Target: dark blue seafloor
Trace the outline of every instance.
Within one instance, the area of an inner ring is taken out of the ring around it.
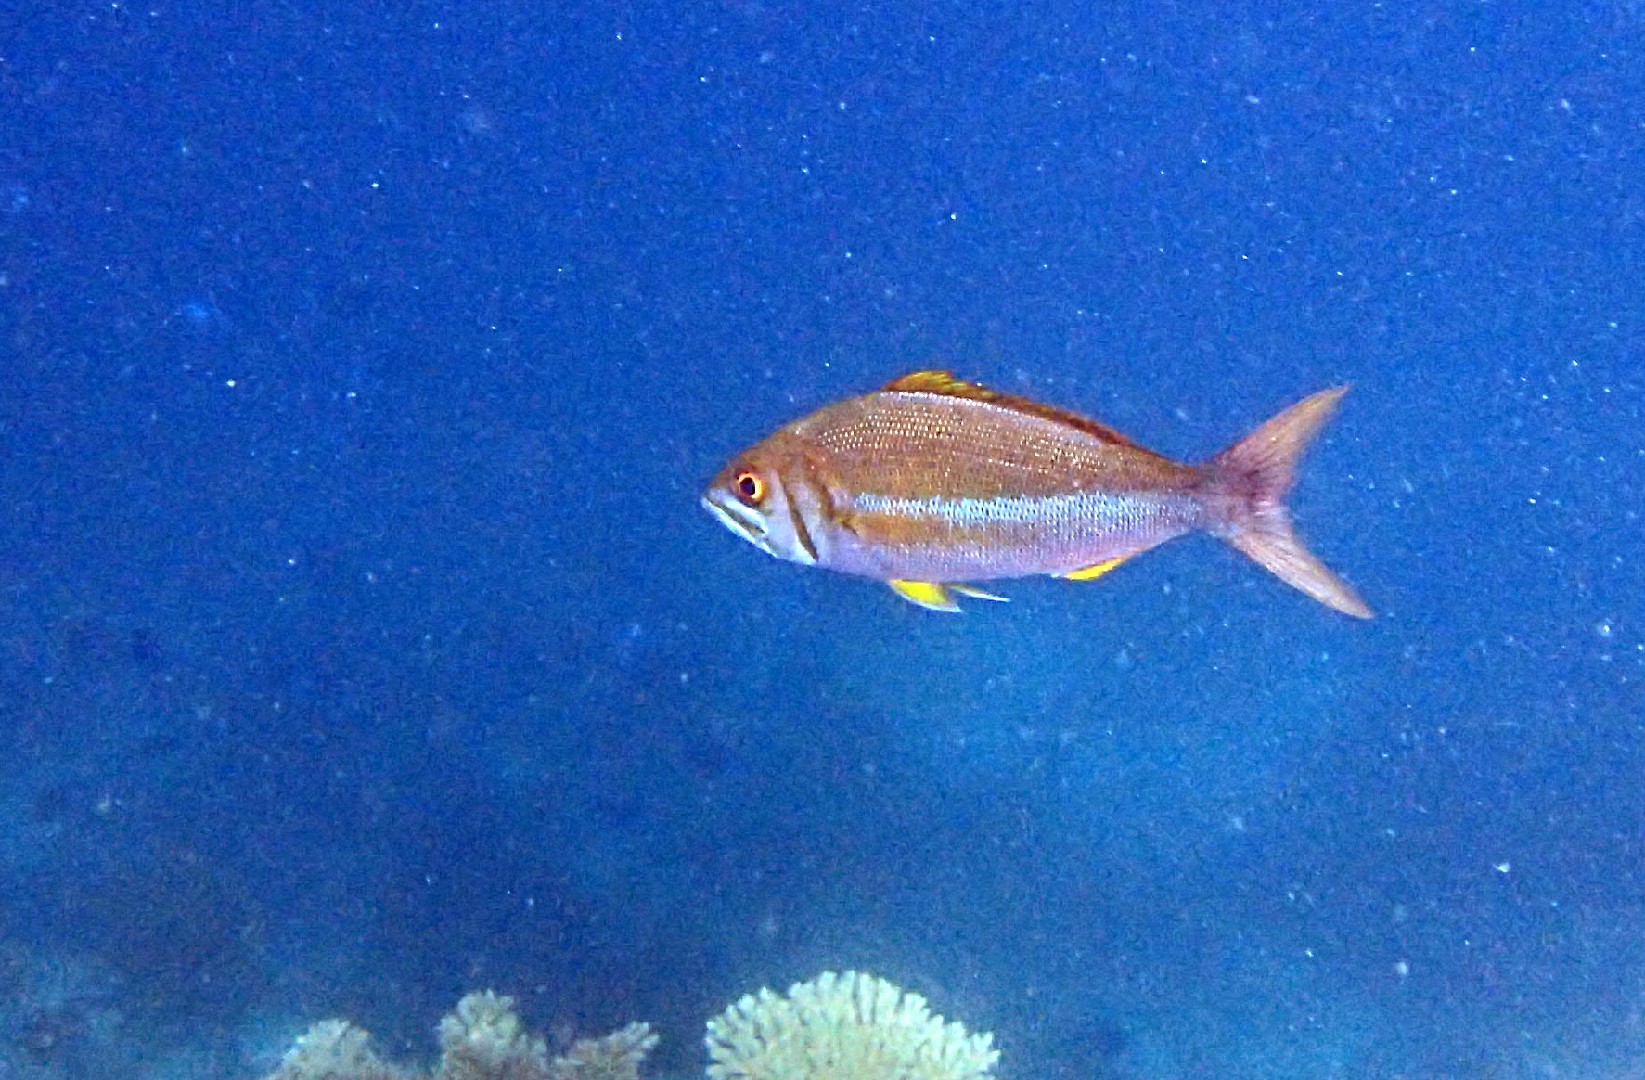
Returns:
[[[658,1026],[657,1076],[700,1076],[702,1022],[741,993],[847,967],[875,971],[998,1041],[1006,1080],[1645,1077],[1645,541],[1645,11],[1629,3],[1277,4],[607,4],[185,5],[99,2],[20,7],[0,20],[0,1078],[256,1078],[309,1021],[347,1015],[398,1056],[428,1057],[437,1018],[470,988],[513,992],[534,1029],[598,1033],[640,1018]],[[1306,391],[1354,384],[1295,496],[1302,533],[1380,612],[1369,625],[1329,613],[1208,539],[1177,542],[1090,585],[1031,581],[958,618],[918,611],[878,586],[777,563],[724,533],[695,499],[723,458],[801,411],[929,365],[1092,414],[1171,455],[1206,456]]]

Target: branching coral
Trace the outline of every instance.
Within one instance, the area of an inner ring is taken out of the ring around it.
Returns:
[[[281,1064],[266,1080],[639,1080],[639,1067],[658,1039],[647,1024],[634,1023],[605,1038],[578,1040],[566,1055],[550,1059],[543,1040],[524,1029],[511,998],[487,991],[466,995],[438,1027],[443,1056],[433,1072],[399,1068],[381,1062],[372,1049],[366,1032],[341,1020],[318,1023],[299,1039]]]
[[[758,995],[745,996],[708,1025],[709,1080],[985,1080],[999,1057],[988,1034],[969,1035],[963,1026],[932,1014],[924,999],[869,974],[828,972],[809,982],[795,984],[784,997],[763,988]]]
[[[638,1080],[639,1067],[659,1039],[647,1023],[631,1023],[618,1031],[602,1038],[578,1040],[565,1055],[558,1057],[550,1064],[551,1080]]]
[[[408,1074],[382,1062],[371,1048],[367,1032],[342,1020],[328,1020],[315,1024],[296,1040],[279,1067],[266,1080],[409,1080]]]
[[[515,1010],[514,999],[487,991],[465,995],[454,1011],[441,1021],[438,1029],[443,1054],[436,1075],[437,1080],[547,1080],[550,1074],[545,1042],[525,1031]]]
[[[828,972],[779,996],[767,989],[741,999],[708,1024],[709,1080],[989,1080],[999,1056],[989,1034],[975,1034],[932,1013],[924,999],[870,974]],[[649,1024],[635,1023],[603,1038],[578,1040],[565,1054],[550,1059],[543,1039],[524,1029],[511,998],[486,991],[465,996],[438,1027],[442,1056],[433,1072],[398,1068],[377,1058],[364,1031],[337,1019],[317,1024],[301,1037],[269,1080],[640,1080],[640,1066],[658,1041]]]

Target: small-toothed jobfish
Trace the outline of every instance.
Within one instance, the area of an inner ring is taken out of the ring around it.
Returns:
[[[1321,391],[1280,413],[1238,443],[1200,465],[1182,464],[1146,449],[1104,425],[1063,410],[961,381],[944,371],[921,371],[899,378],[884,389],[832,404],[788,425],[739,455],[712,480],[701,501],[730,530],[777,558],[886,581],[901,597],[930,609],[957,611],[953,594],[1001,600],[969,583],[1042,574],[1078,580],[1097,578],[1126,559],[1176,537],[1196,530],[1218,536],[1320,603],[1352,616],[1369,617],[1372,612],[1353,590],[1308,551],[1294,533],[1284,501],[1299,456],[1333,412],[1347,387]]]

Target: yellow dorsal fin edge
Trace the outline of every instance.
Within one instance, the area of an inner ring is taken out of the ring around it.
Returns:
[[[1136,443],[1114,429],[1073,412],[1014,395],[993,390],[958,378],[947,370],[924,370],[907,374],[887,384],[881,392],[927,393],[984,402],[1022,414],[1068,425],[1108,443],[1136,447]]]

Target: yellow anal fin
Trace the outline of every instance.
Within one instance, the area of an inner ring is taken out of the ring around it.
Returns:
[[[1080,581],[1086,581],[1093,580],[1105,574],[1127,560],[1131,556],[1127,555],[1114,558],[1066,573],[1059,576],[1069,580]]]
[[[947,587],[957,593],[970,598],[998,602],[1009,602],[1009,598],[995,594],[973,586],[958,584],[952,584]]]
[[[949,612],[956,612],[960,610],[946,585],[937,583],[894,579],[887,582],[891,589],[905,600],[929,610]]]

